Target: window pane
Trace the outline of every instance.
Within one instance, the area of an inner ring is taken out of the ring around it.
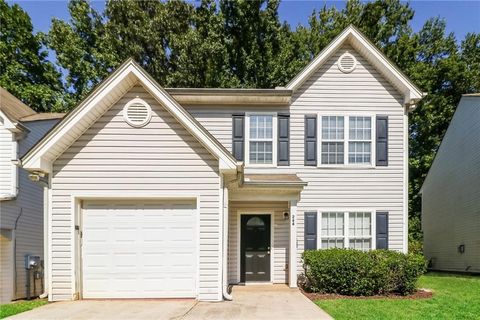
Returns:
[[[322,148],[321,152],[322,156],[322,164],[343,164],[344,162],[344,146],[343,142],[323,142],[322,144]]]
[[[344,140],[344,116],[322,116],[322,139],[331,140]]]
[[[344,240],[342,239],[326,239],[321,241],[321,249],[338,248],[344,248]]]
[[[256,164],[271,164],[273,155],[272,148],[272,142],[255,141],[251,141],[249,145],[250,147],[250,153],[249,158],[251,163]]]
[[[349,163],[367,164],[371,163],[371,143],[369,142],[349,142],[349,152],[348,159]]]
[[[369,117],[355,117],[351,116],[353,117],[349,117],[349,139],[352,140],[371,140],[371,118]]]
[[[250,139],[272,139],[273,135],[273,116],[269,115],[250,115]]]
[[[325,249],[330,248],[344,248],[344,212],[323,212],[321,216],[321,237],[322,239],[321,244],[321,248]]]
[[[371,249],[371,239],[351,239],[349,242],[349,247],[354,249],[359,250],[366,251]]]
[[[361,237],[370,238],[371,236],[371,212],[349,212],[349,226],[348,231],[349,237],[358,238],[363,238]],[[350,241],[351,243],[354,239]]]

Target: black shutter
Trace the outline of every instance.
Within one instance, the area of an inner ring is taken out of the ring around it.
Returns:
[[[317,166],[317,119],[316,115],[305,115],[305,142],[304,146],[305,150],[305,166]]]
[[[377,116],[376,119],[376,166],[388,166],[388,116]]]
[[[304,223],[304,229],[305,239],[304,250],[316,250],[317,248],[317,213],[315,212],[305,212]]]
[[[244,143],[245,135],[244,131],[245,125],[245,114],[233,114],[232,117],[232,153],[235,158],[240,161],[244,161]]]
[[[388,212],[377,212],[376,215],[376,249],[388,249]]]
[[[278,160],[277,162],[279,166],[289,166],[289,151],[290,121],[290,116],[287,114],[278,114],[278,154]]]

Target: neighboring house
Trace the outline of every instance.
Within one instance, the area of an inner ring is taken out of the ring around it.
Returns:
[[[463,95],[457,108],[422,187],[422,227],[424,239],[424,254],[430,262],[430,267],[436,270],[455,271],[480,273],[480,94]]]
[[[15,162],[33,146],[47,131],[57,123],[62,114],[39,114],[24,104],[0,86],[0,232],[0,304],[16,299],[26,297],[26,284],[25,255],[30,254],[43,257],[43,187],[29,180],[28,172],[18,168]],[[42,279],[37,279],[34,283],[32,274],[31,295],[38,295],[42,293]],[[36,292],[32,289],[36,284]]]
[[[54,301],[81,298],[144,298],[191,297],[206,301],[228,299],[227,285],[243,282],[287,283],[296,288],[298,275],[303,273],[301,255],[305,249],[344,247],[363,249],[386,248],[407,253],[407,247],[408,113],[424,95],[355,28],[348,27],[284,88],[268,89],[164,89],[132,60],[128,60],[105,80],[22,159],[23,168],[49,178],[48,235],[49,251],[47,269],[49,299]]]

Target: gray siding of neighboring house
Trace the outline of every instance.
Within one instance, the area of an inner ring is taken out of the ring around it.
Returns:
[[[16,292],[13,298],[22,298],[26,297],[26,274],[24,264],[25,255],[29,254],[38,255],[43,259],[43,197],[43,187],[39,184],[33,182],[29,179],[27,170],[18,169],[18,195],[14,200],[0,201],[1,225],[2,229],[14,230],[13,234],[16,240]],[[26,122],[22,124],[30,130],[24,139],[19,140],[18,147],[19,158],[29,150],[39,139],[43,137],[48,130],[56,124],[58,120],[44,120],[40,121]],[[32,283],[32,295],[36,295],[41,294],[41,281],[36,280],[36,291],[34,292]],[[18,221],[15,231],[15,222],[18,217]]]
[[[137,85],[112,106],[107,112],[96,121],[54,162],[52,182],[52,275],[52,300],[71,300],[75,291],[72,278],[74,265],[71,247],[72,241],[72,222],[71,195],[80,192],[88,192],[92,194],[103,191],[121,191],[130,190],[132,194],[148,191],[154,193],[173,191],[200,195],[199,222],[200,242],[198,247],[199,253],[199,299],[204,300],[219,300],[221,291],[219,263],[221,255],[219,208],[219,182],[218,160],[204,147],[180,124],[141,86]],[[149,103],[153,112],[151,122],[142,128],[133,128],[124,121],[122,111],[125,104],[137,96]]]
[[[407,119],[403,105],[403,96],[362,56],[346,44],[329,58],[295,93],[290,108],[274,108],[262,106],[255,107],[209,106],[185,106],[190,113],[231,151],[232,113],[254,111],[265,112],[269,111],[280,112],[288,111],[291,115],[290,158],[290,166],[269,168],[246,168],[245,173],[297,173],[302,180],[308,182],[301,195],[301,199],[298,203],[297,225],[298,233],[298,266],[299,272],[303,271],[300,259],[304,244],[303,216],[306,211],[338,208],[355,210],[362,208],[389,212],[389,249],[406,251],[405,218],[408,210],[404,205],[404,187],[407,183],[404,173],[404,163],[409,160],[403,155],[406,150],[404,125]],[[322,168],[304,166],[304,115],[318,113],[343,113],[347,115],[354,115],[358,112],[366,112],[376,115],[387,115],[389,119],[388,135],[389,139],[389,165],[385,167],[361,168]],[[357,58],[357,67],[352,73],[342,73],[337,66],[337,59],[347,50]]]
[[[480,96],[464,96],[461,101],[446,133],[422,188],[422,228],[424,236],[424,251],[427,259],[431,260],[432,268],[442,270],[480,272]],[[463,254],[458,251],[458,246],[463,244],[466,250]]]

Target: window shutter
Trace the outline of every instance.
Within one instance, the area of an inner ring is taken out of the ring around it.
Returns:
[[[242,161],[244,160],[244,145],[245,135],[244,131],[245,125],[245,114],[232,114],[232,151],[233,155],[237,160]]]
[[[287,114],[278,114],[277,119],[278,117],[278,160],[277,162],[279,166],[289,166],[289,150],[290,120],[290,116]]]
[[[305,212],[304,223],[304,229],[305,237],[304,250],[316,250],[317,248],[317,213],[315,212]]]
[[[376,249],[388,249],[388,212],[377,212],[376,215]]]
[[[388,116],[377,116],[376,119],[376,166],[388,166]]]
[[[305,142],[304,146],[305,150],[305,166],[317,166],[317,119],[316,115],[305,115]]]

